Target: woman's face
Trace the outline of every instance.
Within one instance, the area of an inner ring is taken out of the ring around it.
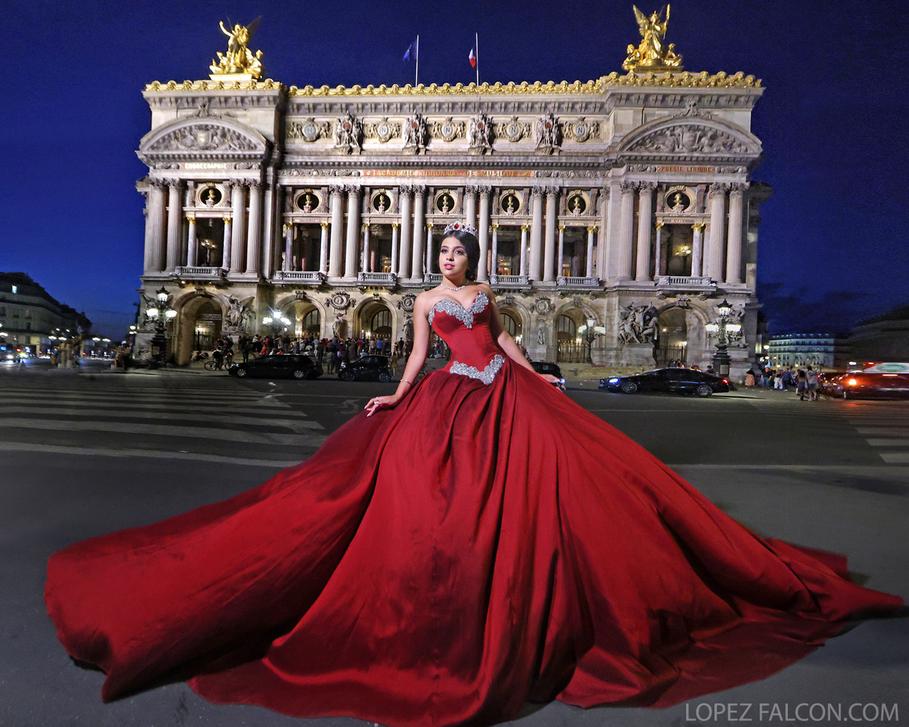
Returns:
[[[454,237],[447,237],[442,240],[440,245],[438,262],[439,268],[445,278],[454,281],[461,281],[465,278],[468,267],[468,260],[465,248],[461,242]]]

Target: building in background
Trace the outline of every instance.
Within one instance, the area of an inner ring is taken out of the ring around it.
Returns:
[[[860,365],[864,362],[909,362],[909,306],[903,306],[863,321],[851,329],[848,341],[852,359]]]
[[[91,322],[85,315],[58,301],[26,273],[0,273],[0,339],[8,343],[17,344],[36,354],[45,353],[59,337],[65,339],[78,337],[91,330]]]
[[[138,349],[147,348],[155,324],[145,313],[163,287],[177,315],[170,326],[171,352],[180,364],[224,334],[271,333],[279,312],[291,320],[287,333],[411,339],[414,297],[440,283],[437,258],[442,229],[453,220],[465,220],[478,228],[481,251],[478,279],[493,287],[503,326],[537,361],[586,362],[616,366],[651,367],[674,359],[710,365],[716,342],[705,326],[717,319],[716,304],[727,298],[742,329],[730,343],[733,375],[741,374],[763,350],[756,289],[759,210],[771,189],[751,179],[762,145],[751,131],[751,113],[765,88],[751,75],[684,71],[672,44],[654,43],[652,32],[628,55],[623,76],[615,72],[590,81],[330,87],[288,85],[262,77],[260,55],[231,40],[231,53],[207,80],[152,82],[142,91],[151,111],[151,127],[136,151],[150,171],[136,186],[146,199],[145,251]]]
[[[830,370],[846,370],[851,356],[848,336],[829,333],[789,333],[770,336],[766,349],[766,364],[773,368],[812,365],[815,369]]]

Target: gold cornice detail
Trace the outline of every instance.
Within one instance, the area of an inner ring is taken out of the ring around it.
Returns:
[[[291,97],[315,98],[322,97],[452,96],[499,95],[545,95],[568,94],[590,95],[601,94],[611,88],[637,87],[684,88],[763,88],[761,79],[741,71],[731,74],[721,71],[716,73],[683,71],[679,72],[631,72],[621,75],[616,72],[588,81],[509,82],[481,83],[478,88],[476,83],[400,85],[334,86],[289,86],[271,79],[260,81],[215,81],[211,80],[151,82],[145,86],[144,92],[193,91],[237,91],[286,90]]]

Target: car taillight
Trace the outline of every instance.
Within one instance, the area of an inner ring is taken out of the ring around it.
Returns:
[[[846,384],[853,387],[858,385],[858,380],[854,378],[851,378],[847,379]]]
[[[723,378],[722,380],[721,378],[722,383],[726,384],[730,383],[729,382],[727,378]]]

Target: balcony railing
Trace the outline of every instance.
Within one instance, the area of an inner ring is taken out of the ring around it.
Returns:
[[[175,268],[175,275],[179,278],[187,280],[221,281],[225,279],[226,272],[223,268],[217,267],[195,266],[184,266]]]
[[[516,288],[520,288],[529,286],[529,281],[527,275],[516,275],[510,274],[506,275],[494,274],[490,276],[490,284],[502,288],[508,288],[512,287]]]
[[[716,284],[709,276],[685,276],[659,275],[654,279],[654,284],[658,289],[687,290],[716,290]]]
[[[274,280],[278,283],[298,283],[321,284],[327,279],[326,275],[319,271],[291,271],[279,270],[274,272]]]
[[[358,280],[364,283],[376,285],[382,285],[395,286],[397,279],[397,274],[390,272],[364,272],[360,271],[358,275]]]
[[[557,279],[557,284],[559,287],[575,289],[587,289],[599,287],[600,282],[598,278],[594,277],[578,276],[559,276]]]

